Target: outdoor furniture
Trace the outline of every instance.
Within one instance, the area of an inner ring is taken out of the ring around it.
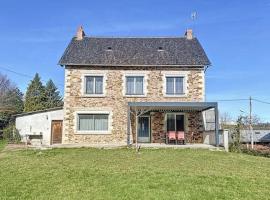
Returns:
[[[172,140],[176,142],[174,143],[177,143],[176,136],[176,132],[174,131],[168,131],[167,136],[167,140],[169,144],[171,140],[172,142]]]
[[[179,142],[179,141],[183,143],[181,144],[185,144],[185,135],[184,131],[177,131],[177,142]]]

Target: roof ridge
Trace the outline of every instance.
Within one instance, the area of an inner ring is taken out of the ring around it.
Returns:
[[[96,36],[92,35],[94,36],[86,36],[83,38],[102,38],[107,39],[105,38],[112,39],[127,39],[131,38],[146,39],[153,39],[151,38],[155,39],[154,38],[160,39],[164,38],[164,39],[168,38],[169,39],[186,39],[186,37],[184,36]]]

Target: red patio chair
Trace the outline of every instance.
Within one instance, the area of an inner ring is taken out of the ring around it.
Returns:
[[[168,143],[170,143],[171,140],[175,141],[175,144],[177,142],[176,137],[176,132],[174,131],[168,131],[167,136]]]
[[[185,145],[185,135],[184,131],[177,131],[177,141],[181,141],[183,145],[184,143]]]

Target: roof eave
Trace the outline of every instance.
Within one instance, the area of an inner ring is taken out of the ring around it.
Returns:
[[[116,64],[85,64],[69,63],[58,63],[58,65],[63,66],[111,66],[109,67],[113,66],[117,66],[121,67],[126,66],[130,66],[139,67],[139,66],[143,67],[147,66],[152,67],[200,67],[211,66],[211,63],[205,64],[195,64],[185,65],[181,64],[175,65],[170,64],[166,65],[145,65],[137,64],[139,65],[129,64],[120,64],[122,65]]]

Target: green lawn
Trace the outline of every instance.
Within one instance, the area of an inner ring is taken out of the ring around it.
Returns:
[[[206,150],[178,150],[170,149],[148,150],[144,149],[137,155],[133,149],[125,149],[103,150],[82,148],[80,149],[58,149],[43,151],[18,151],[0,154],[0,199],[118,199],[212,199],[270,199],[270,158],[265,158],[233,153],[217,152]]]
[[[1,139],[0,140],[0,151],[2,151],[6,145],[6,141]]]

